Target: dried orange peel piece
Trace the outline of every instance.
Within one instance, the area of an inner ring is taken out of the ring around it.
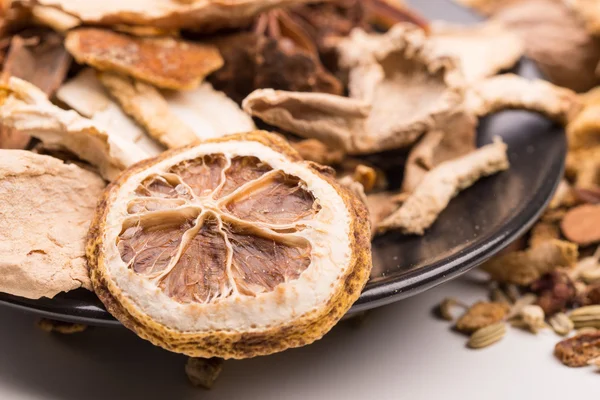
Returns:
[[[65,40],[65,45],[67,49],[79,63],[88,64],[100,70],[125,74],[165,89],[192,89],[198,86],[207,75],[223,66],[223,60],[217,48],[213,46],[194,43],[170,37],[149,37],[145,38],[135,37],[103,29],[93,28],[81,28],[69,32]]]
[[[363,204],[311,164],[304,162],[285,141],[269,133],[257,131],[208,141],[196,146],[174,150],[130,168],[106,191],[91,227],[87,252],[94,289],[109,311],[127,327],[156,345],[195,357],[244,358],[272,353],[308,344],[322,337],[344,314],[358,297],[369,276],[371,265],[368,215]]]

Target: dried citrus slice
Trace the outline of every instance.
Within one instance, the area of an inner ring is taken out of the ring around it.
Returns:
[[[154,159],[142,162],[125,171],[106,191],[91,227],[87,251],[92,281],[97,294],[112,314],[140,336],[166,349],[196,357],[243,358],[267,354],[311,343],[324,335],[344,314],[359,295],[368,277],[371,265],[368,217],[364,205],[340,186],[316,164],[305,162],[282,138],[265,132],[255,132],[211,140],[195,146],[172,150]]]

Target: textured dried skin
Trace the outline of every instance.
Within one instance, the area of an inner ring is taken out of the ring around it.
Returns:
[[[222,93],[214,90],[208,83],[203,83],[200,87],[190,91],[169,91],[161,92],[148,84],[115,74],[102,73],[99,78],[101,82],[108,91],[118,102],[126,113],[146,129],[150,135],[168,148],[182,147],[198,141],[240,132],[246,132],[255,129],[252,119],[247,115],[232,101]]]
[[[438,129],[427,132],[411,150],[406,163],[402,185],[402,190],[407,193],[411,193],[429,171],[443,162],[448,161],[467,154],[475,150],[475,144],[477,120],[472,114],[459,107],[456,111],[446,117],[446,123],[440,125]]]
[[[569,210],[562,220],[560,225],[563,235],[569,240],[582,246],[586,246],[600,242],[600,205],[585,204]]]
[[[600,33],[600,3],[593,0],[565,0],[565,3],[584,21],[587,32],[597,37]]]
[[[153,26],[168,29],[188,29],[205,32],[213,31],[224,28],[231,28],[245,26],[253,16],[271,8],[287,6],[307,2],[311,0],[212,0],[190,1],[168,0],[154,0],[151,7],[146,0],[106,0],[101,2],[95,1],[65,0],[34,0],[33,3],[58,8],[78,18],[87,24],[102,25],[110,25],[121,24],[130,25]]]
[[[543,73],[549,80],[558,85],[569,88],[578,92],[588,90],[597,85],[598,78],[595,72],[600,56],[600,41],[589,35],[578,17],[562,1],[548,0],[529,0],[527,1],[516,1],[495,13],[493,19],[502,23],[513,32],[519,35],[525,44],[527,56],[534,60]]]
[[[494,143],[485,146],[471,153],[451,161],[446,161],[427,173],[423,179],[399,209],[389,216],[379,225],[378,230],[382,232],[392,229],[400,229],[403,233],[421,235],[434,223],[438,216],[446,207],[452,198],[462,190],[470,186],[480,178],[505,170],[509,167],[505,144],[499,139],[495,139]]]
[[[509,305],[505,303],[483,302],[478,302],[469,308],[464,315],[459,318],[456,324],[456,329],[465,333],[471,333],[477,330],[501,321],[506,317],[510,309]]]
[[[570,367],[582,367],[588,365],[588,361],[600,356],[600,331],[595,331],[597,332],[580,334],[564,340],[560,342],[555,346],[554,355],[564,364]]]
[[[3,88],[5,96],[0,107],[0,115],[5,125],[37,138],[46,144],[65,148],[82,159],[97,167],[104,178],[110,181],[117,176],[122,170],[138,161],[147,158],[147,154],[133,143],[105,131],[89,119],[82,117],[74,111],[65,111],[53,105],[39,89],[32,85],[17,78],[11,78]]]
[[[513,74],[504,74],[481,81],[471,86],[467,100],[468,108],[477,115],[481,116],[507,109],[524,109],[537,112],[565,125],[581,111],[581,104],[576,94],[571,90],[559,87],[545,81],[539,80],[531,81]]]
[[[44,30],[35,30],[24,33],[29,37],[16,35],[11,38],[9,50],[4,61],[2,73],[0,79],[6,81],[12,76],[22,79],[40,87],[48,96],[52,95],[65,78],[71,59],[62,44],[63,40],[61,36]],[[30,136],[4,126],[0,126],[0,148],[24,149],[30,141]]]
[[[329,147],[317,139],[306,139],[298,142],[290,142],[291,146],[299,153],[302,158],[308,161],[312,161],[324,165],[334,165],[339,164],[344,160],[345,156],[344,152],[338,149],[334,149]]]
[[[86,68],[73,78],[61,86],[55,95],[58,99],[85,117],[90,119],[101,128],[112,135],[116,135],[128,142],[132,142],[144,152],[153,157],[163,152],[165,148],[153,139],[133,120],[125,114],[119,105],[108,94],[98,79],[96,71],[90,68]]]
[[[215,46],[193,43],[170,37],[152,38],[141,38],[97,28],[82,28],[68,32],[65,41],[65,45],[68,50],[79,63],[88,64],[102,71],[115,72],[127,75],[165,89],[195,89],[207,75],[223,66],[223,60]]]
[[[45,297],[52,298],[58,293],[83,287],[91,290],[85,259],[85,239],[97,200],[100,196],[105,185],[101,178],[90,172],[50,157],[19,150],[0,150],[0,203],[4,205],[0,217],[0,230],[4,239],[0,245],[0,291],[14,295],[34,299]]]
[[[473,26],[455,25],[437,22],[430,26],[430,37],[433,47],[434,54],[441,56],[451,56],[459,59],[464,78],[469,84],[492,76],[515,65],[524,53],[524,45],[519,37],[498,23],[488,22]]]
[[[368,278],[371,262],[367,211],[359,201],[300,157],[283,139],[262,131],[207,141],[197,146],[170,151],[155,159],[139,163],[123,174],[105,193],[90,231],[87,253],[95,291],[113,315],[143,338],[167,349],[197,357],[242,358],[267,354],[310,343],[325,334],[342,316],[356,299]],[[144,200],[161,205],[160,210],[151,212],[137,206]],[[140,209],[142,214],[123,216]],[[304,284],[317,285],[308,291]],[[137,200],[132,210],[131,198]]]
[[[553,239],[555,240],[548,240],[524,251],[518,251],[493,258],[482,265],[482,269],[490,274],[493,280],[525,286],[530,284],[545,274],[550,272],[559,267],[573,267],[577,261],[578,253],[578,249],[577,245],[569,242]]]
[[[363,154],[406,147],[412,144],[424,133],[443,121],[445,116],[463,101],[463,88],[459,70],[448,58],[432,56],[423,32],[411,26],[398,25],[384,35],[370,35],[360,30],[354,30],[350,37],[339,42],[340,66],[349,69],[349,98],[334,95],[277,91],[268,89],[258,90],[249,95],[243,102],[244,110],[268,123],[304,137],[319,139],[329,146],[341,148],[350,154]]]

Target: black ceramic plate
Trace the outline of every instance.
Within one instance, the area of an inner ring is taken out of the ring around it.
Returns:
[[[564,132],[542,117],[528,112],[510,111],[491,116],[480,122],[478,145],[489,143],[494,136],[501,136],[508,145],[511,168],[507,171],[482,180],[457,196],[422,238],[391,233],[376,239],[373,244],[373,256],[374,266],[371,278],[360,298],[350,312],[356,312],[380,306],[415,294],[444,282],[478,265],[505,247],[532,225],[551,197],[562,175],[566,146]],[[97,298],[83,289],[57,296],[53,299],[31,300],[0,294],[0,303],[27,310],[50,318],[96,325],[108,325],[119,324],[105,310]],[[412,2],[429,17],[462,22],[477,20],[446,0]],[[397,154],[377,156],[375,160],[384,166],[392,180],[401,180],[402,162]],[[528,77],[538,77],[539,73],[531,63],[523,60],[515,72]]]

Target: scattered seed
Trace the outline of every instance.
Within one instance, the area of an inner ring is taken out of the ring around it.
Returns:
[[[569,318],[573,321],[575,328],[590,327],[596,328],[600,328],[600,305],[592,305],[583,307],[573,310],[569,316]]]
[[[577,335],[586,334],[592,334],[598,331],[598,329],[597,328],[589,327],[583,327],[585,328],[580,328],[575,330],[575,334]]]
[[[519,315],[523,307],[534,304],[537,300],[537,296],[531,293],[527,293],[515,301],[508,314],[507,317],[509,319],[516,317]]]
[[[561,336],[565,336],[569,334],[574,328],[574,324],[565,313],[560,312],[555,314],[549,318],[548,322],[551,327],[554,331],[556,333]]]
[[[511,305],[513,303],[505,292],[501,289],[497,287],[493,288],[491,292],[490,297],[493,302],[506,304]]]
[[[533,333],[537,333],[541,329],[545,328],[544,318],[545,320],[545,314],[543,310],[540,306],[536,305],[526,305],[520,311],[519,315],[521,319],[529,330]]]
[[[474,332],[467,343],[467,346],[474,349],[483,348],[491,345],[501,340],[505,336],[506,332],[506,326],[504,322],[499,322],[480,329]]]
[[[452,309],[458,307],[465,309],[468,307],[465,304],[454,298],[446,298],[438,305],[439,314],[443,319],[449,321],[453,321],[455,317],[452,312]]]
[[[510,308],[507,304],[502,303],[484,302],[477,302],[470,307],[465,314],[460,317],[456,323],[456,329],[461,332],[468,333],[474,332],[481,328],[486,327],[500,321],[504,320]]]

